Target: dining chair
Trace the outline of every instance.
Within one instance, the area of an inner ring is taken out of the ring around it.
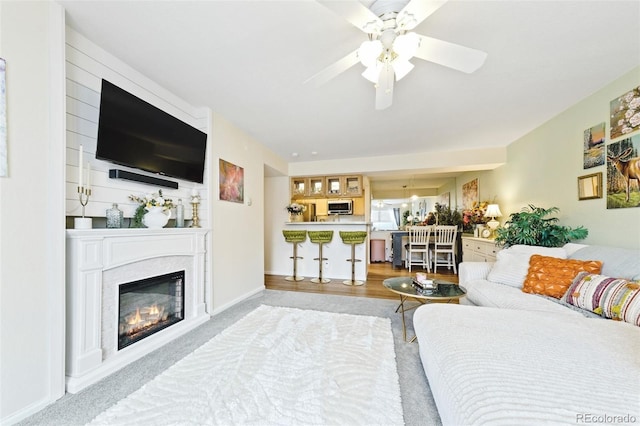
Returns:
[[[430,272],[429,249],[430,234],[432,227],[430,226],[412,226],[408,228],[408,242],[405,246],[406,254],[405,265],[409,270],[410,273],[412,265],[420,265],[428,272]],[[420,254],[419,258],[414,259],[413,254]]]
[[[433,248],[431,254],[431,258],[433,265],[434,273],[437,273],[437,266],[445,266],[450,270],[452,266],[455,274],[457,274],[456,259],[456,247],[457,226],[444,225],[440,225],[435,227],[434,231],[435,235]]]

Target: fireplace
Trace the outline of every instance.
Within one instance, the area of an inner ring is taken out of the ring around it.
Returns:
[[[76,393],[205,323],[210,318],[205,301],[205,294],[211,294],[211,287],[206,278],[206,237],[208,230],[200,228],[124,229],[103,228],[83,230],[67,230],[67,271],[66,304],[67,313],[66,388],[68,393]],[[120,325],[127,317],[137,323],[138,313],[144,326],[143,317],[147,317],[145,330],[132,330],[131,324]]]
[[[118,351],[184,319],[185,271],[183,270],[123,284],[118,286],[119,297],[118,301]]]

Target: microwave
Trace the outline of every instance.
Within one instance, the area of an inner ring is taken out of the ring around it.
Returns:
[[[353,214],[353,200],[349,199],[338,199],[334,200],[328,200],[328,215],[334,215],[336,214],[341,215],[349,215]]]

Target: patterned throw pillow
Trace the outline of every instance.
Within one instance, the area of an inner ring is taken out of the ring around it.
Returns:
[[[640,327],[640,283],[599,275],[582,272],[577,275],[564,297],[564,301],[570,304],[596,313],[606,318],[625,321]]]
[[[522,291],[527,293],[540,294],[559,298],[564,295],[578,273],[584,271],[592,273],[600,273],[602,265],[601,261],[587,261],[568,259],[561,259],[552,257],[537,255],[532,255],[530,259],[528,272],[523,285]]]
[[[531,255],[535,254],[565,259],[567,256],[564,248],[552,248],[536,246],[516,245],[499,251],[496,256],[496,262],[489,273],[487,279],[491,282],[503,284],[521,289],[527,274]]]

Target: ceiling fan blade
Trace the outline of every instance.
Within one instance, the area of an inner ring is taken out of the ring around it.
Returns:
[[[396,18],[400,29],[405,30],[410,30],[414,28],[445,4],[449,0],[411,0],[398,14]]]
[[[383,26],[381,19],[365,6],[361,3],[357,1],[337,1],[317,0],[318,2],[342,17],[365,33],[379,34]]]
[[[357,51],[357,49],[316,74],[304,81],[304,83],[313,82],[316,86],[320,86],[348,69],[359,62]]]
[[[485,52],[426,36],[420,35],[420,44],[415,56],[416,57],[467,73],[472,73],[482,66],[487,56]]]
[[[393,98],[393,87],[395,78],[393,68],[388,62],[383,67],[376,89],[376,102],[375,106],[376,110],[382,110],[391,106]]]

